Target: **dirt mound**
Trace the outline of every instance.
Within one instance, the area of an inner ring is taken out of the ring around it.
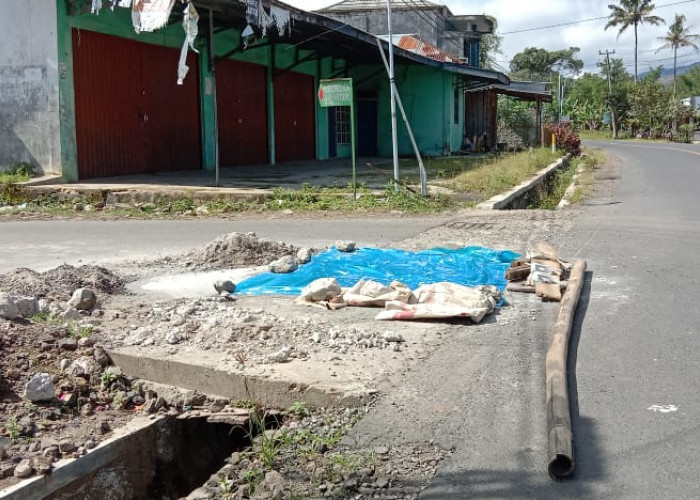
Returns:
[[[101,293],[112,294],[124,292],[125,280],[103,267],[91,265],[87,265],[76,267],[65,264],[42,273],[25,268],[19,268],[0,276],[0,291],[12,292],[23,295],[61,299],[68,299],[75,289],[85,287]]]
[[[255,266],[267,264],[283,256],[296,254],[297,249],[293,246],[268,239],[258,237],[253,233],[230,233],[217,238],[200,249],[196,249],[186,252],[180,261],[189,268],[195,270],[204,270]]]

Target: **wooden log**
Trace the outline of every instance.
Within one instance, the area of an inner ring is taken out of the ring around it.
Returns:
[[[567,477],[574,471],[573,438],[567,384],[567,361],[569,341],[575,314],[584,280],[586,269],[586,262],[578,259],[574,264],[565,294],[562,301],[558,319],[554,327],[550,345],[546,355],[546,394],[548,445],[548,471],[551,477],[556,479]]]
[[[505,271],[505,279],[509,281],[518,281],[525,280],[529,276],[531,271],[531,267],[529,263],[528,264],[516,266],[511,267]]]

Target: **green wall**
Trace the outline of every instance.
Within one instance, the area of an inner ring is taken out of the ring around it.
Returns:
[[[61,120],[61,138],[63,173],[64,179],[69,182],[78,180],[77,155],[76,151],[73,64],[71,32],[73,28],[89,30],[180,49],[185,38],[180,19],[175,15],[171,24],[155,33],[134,33],[129,9],[104,9],[97,15],[67,16],[65,0],[57,0]],[[464,114],[463,93],[460,99],[460,124],[453,124],[453,93],[454,77],[450,74],[431,67],[414,65],[396,65],[397,85],[422,154],[433,156],[442,155],[461,148]],[[268,72],[268,122],[271,164],[275,159],[273,69],[290,70],[314,76],[316,89],[320,79],[335,76],[346,64],[342,58],[323,57],[319,60],[312,52],[291,45],[259,46],[252,45],[248,48],[228,56],[238,60],[264,65]],[[209,56],[206,41],[208,22],[204,16],[205,12],[199,12],[203,16],[199,24],[200,34],[195,44],[200,52],[200,75],[189,74],[188,78],[200,78],[202,139],[202,163],[205,169],[213,169],[215,165],[215,130],[214,77],[209,70]],[[375,91],[378,99],[378,154],[389,158],[392,154],[389,86],[383,64],[349,67],[348,76],[354,78],[357,92]],[[318,159],[327,159],[329,155],[327,110],[316,103],[316,154]],[[240,46],[240,34],[235,30],[229,29],[216,33],[214,43],[216,55],[220,57]],[[399,129],[399,150],[401,155],[413,155],[409,137],[400,115],[397,110]],[[349,148],[341,146],[337,148],[339,157],[350,156]],[[175,79],[177,61],[173,61],[173,75]],[[256,42],[264,44],[267,39]],[[309,57],[308,61],[296,63]]]
[[[453,125],[453,76],[449,73],[427,66],[410,65],[397,65],[395,71],[397,87],[419,148],[422,154],[428,156],[440,156],[459,149],[461,145],[464,114],[463,94],[460,99],[460,122]],[[372,65],[353,68],[350,73],[357,83],[357,91],[376,91],[378,99],[378,151],[380,156],[388,157],[392,155],[390,96],[388,80],[383,67]],[[413,149],[399,110],[397,109],[399,155],[413,155]]]

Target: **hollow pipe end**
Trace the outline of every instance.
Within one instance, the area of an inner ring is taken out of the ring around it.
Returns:
[[[574,468],[574,463],[572,457],[564,454],[557,454],[550,462],[548,468],[549,475],[554,479],[561,479],[570,476]]]

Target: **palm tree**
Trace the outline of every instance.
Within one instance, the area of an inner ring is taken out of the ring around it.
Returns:
[[[656,52],[663,50],[672,48],[674,56],[673,77],[673,92],[675,97],[676,89],[677,49],[687,47],[693,47],[697,53],[700,49],[694,41],[700,40],[700,35],[689,33],[689,27],[685,25],[686,18],[685,15],[676,14],[674,22],[669,27],[667,34],[663,37],[658,37],[659,41],[666,42]]]
[[[620,0],[620,5],[610,4],[607,7],[612,11],[609,16],[609,20],[605,27],[605,31],[610,27],[619,27],[618,33],[618,37],[630,26],[634,26],[635,44],[635,83],[638,79],[638,26],[645,23],[653,25],[657,25],[665,23],[663,19],[657,16],[651,14],[655,7],[651,0]]]

